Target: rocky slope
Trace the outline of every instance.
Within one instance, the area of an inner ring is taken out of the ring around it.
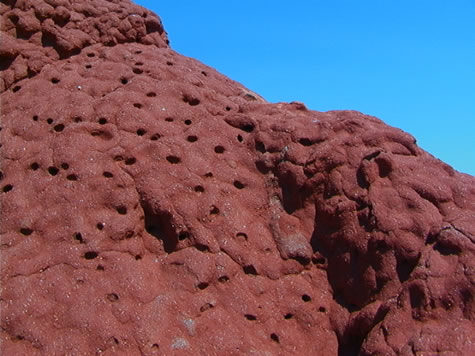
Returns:
[[[298,103],[268,103],[256,94],[197,61],[178,54],[171,49],[159,17],[127,1],[9,0],[0,2],[2,20],[1,55],[1,241],[1,355],[467,355],[475,353],[474,265],[475,239],[475,178],[458,172],[417,147],[413,137],[370,116],[352,111],[315,112]]]

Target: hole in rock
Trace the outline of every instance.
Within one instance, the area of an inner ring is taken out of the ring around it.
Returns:
[[[174,120],[174,119],[170,117],[166,117],[168,118],[165,118],[165,121],[169,122],[173,122]]]
[[[211,206],[210,211],[210,215],[218,215],[220,211],[219,208],[218,208],[215,206]]]
[[[206,303],[200,307],[200,312],[204,312],[208,310],[213,308],[214,306],[210,303]]]
[[[51,82],[54,84],[56,84],[60,82],[61,81],[57,78],[55,77],[51,79]]]
[[[323,257],[313,257],[312,260],[313,263],[316,264],[324,264],[326,263],[326,259]]]
[[[81,233],[78,232],[74,234],[74,239],[78,241],[80,242],[78,243],[84,243],[84,241]]]
[[[239,142],[243,142],[243,138],[240,134],[239,136],[238,134],[237,139]]]
[[[78,178],[75,174],[71,174],[66,176],[67,180],[73,181],[77,181],[78,179]]]
[[[85,259],[90,260],[94,259],[98,257],[98,253],[94,251],[89,251],[85,253],[84,256]]]
[[[87,53],[87,57],[94,57],[95,55],[95,53]]]
[[[184,240],[188,238],[189,238],[189,233],[187,231],[183,231],[179,233],[178,238],[180,240]]]
[[[96,269],[96,270],[100,271],[104,271],[105,269],[102,265],[98,265]]]
[[[150,137],[150,140],[155,141],[157,141],[161,136],[157,133],[153,135]]]
[[[184,95],[183,97],[183,101],[191,106],[195,106],[200,104],[200,100],[196,98],[188,96],[189,95]]]
[[[118,155],[114,157],[114,161],[122,161],[124,158],[120,155]]]
[[[152,349],[158,349],[159,347],[160,346],[156,343],[155,343],[153,344],[152,345]]]
[[[153,236],[158,240],[162,241],[164,250],[166,253],[170,253],[175,252],[178,241],[178,237],[174,226],[172,214],[167,211],[160,211],[156,212],[145,202],[140,201],[144,211],[145,217],[144,221],[146,230],[149,234]]]
[[[69,164],[67,163],[62,163],[61,166],[62,169],[65,170],[69,169]]]
[[[301,299],[305,302],[309,302],[311,301],[311,297],[309,295],[305,294],[303,295],[302,295]]]
[[[81,117],[75,117],[74,120],[75,123],[79,123],[83,121]]]
[[[236,181],[233,182],[233,185],[238,189],[242,189],[246,186],[241,182],[236,180]]]
[[[33,121],[38,121],[39,118],[38,115],[35,115],[32,117]]]
[[[243,270],[245,274],[256,275],[258,274],[254,266],[252,265],[247,265],[243,267]]]
[[[169,66],[173,66],[173,63],[171,61],[167,61],[166,64]]]
[[[226,111],[230,111],[232,108],[228,106],[226,106],[225,109]]]
[[[255,149],[259,152],[264,153],[266,152],[266,148],[264,144],[260,141],[256,141],[255,145]]]
[[[120,82],[124,85],[128,83],[128,80],[126,78],[122,77],[120,80]]]
[[[284,318],[287,320],[291,319],[292,317],[293,319],[293,314],[292,313],[288,313],[286,314],[285,314]]]
[[[206,289],[209,285],[209,284],[205,282],[201,282],[198,284],[198,288],[201,290],[202,290]]]
[[[53,119],[51,118],[49,118],[45,121],[49,124],[52,124],[53,123]]]
[[[192,124],[192,120],[187,119],[187,120],[184,121],[185,125],[191,125]]]
[[[274,333],[273,332],[270,336],[271,339],[275,342],[280,343],[278,335]]]
[[[92,67],[92,65],[90,64],[88,64],[86,65],[85,66],[86,69],[91,69]]]
[[[9,192],[13,189],[13,185],[9,184],[8,184],[6,185],[2,188],[3,193],[4,192],[5,193]]]
[[[140,255],[136,255],[135,257],[135,261],[136,259],[137,261],[142,259],[142,256]]]
[[[324,313],[326,312],[326,308],[324,307],[319,307],[318,310],[319,312]]]
[[[34,170],[38,170],[40,167],[38,163],[37,162],[33,162],[30,166],[31,169]]]
[[[144,106],[140,103],[134,103],[133,106],[139,109],[140,109]]]
[[[223,146],[217,145],[219,146],[215,146],[214,151],[219,154],[221,154],[225,152],[225,148]]]
[[[246,314],[244,315],[247,320],[253,321],[257,320],[257,317],[254,315],[250,314]]]
[[[131,158],[127,158],[125,161],[125,164],[128,165],[132,165],[136,163],[136,158],[134,157],[129,157]]]
[[[209,76],[208,75],[205,71],[201,71],[201,74],[205,76]]]
[[[16,86],[14,87],[13,87],[12,91],[15,93],[19,91],[21,88],[21,86]]]
[[[196,142],[198,139],[198,137],[194,135],[191,135],[187,137],[187,141],[192,142]]]
[[[116,208],[117,212],[122,215],[126,215],[127,213],[127,208],[124,206],[120,206]]]
[[[113,174],[111,172],[105,171],[104,170],[103,175],[104,177],[108,178],[112,178],[113,176]]]
[[[111,302],[117,302],[119,300],[119,296],[115,293],[111,293],[107,294],[107,299]]]
[[[455,245],[455,244],[447,242],[437,241],[439,242],[436,242],[434,246],[433,245],[434,250],[438,251],[441,255],[446,256],[453,255],[457,255],[461,254],[462,251],[460,247]]]
[[[147,97],[155,97],[158,95],[154,92],[149,92],[145,95],[147,95]]]
[[[220,276],[218,279],[218,280],[220,283],[224,283],[229,282],[229,277],[225,276]]]
[[[139,74],[138,75],[143,73],[143,70],[139,68],[134,68],[133,71],[135,74]]]
[[[240,240],[247,241],[248,237],[247,234],[240,232],[236,234],[236,237]]]
[[[135,64],[136,66],[140,66],[144,65],[144,63],[139,61],[140,62],[136,62]]]
[[[105,125],[107,123],[107,119],[105,118],[100,118],[98,121],[99,124],[101,125]]]
[[[213,173],[211,172],[207,172],[205,175],[205,177],[209,178],[213,177]]]
[[[105,224],[101,222],[102,223],[97,223],[97,224],[96,226],[98,230],[103,230],[103,229],[105,226]]]
[[[181,159],[179,157],[170,155],[166,157],[167,161],[172,164],[177,164],[181,162]]]
[[[26,236],[28,236],[32,234],[33,230],[29,228],[21,228],[20,231],[20,233]]]
[[[57,175],[59,171],[59,169],[55,167],[51,166],[49,167],[48,168],[48,173],[53,176]]]
[[[203,244],[197,243],[195,246],[195,248],[202,252],[206,252],[210,250],[209,249],[208,246],[207,246]]]
[[[306,146],[310,146],[312,145],[312,141],[310,139],[306,138],[302,138],[298,141],[301,145]]]
[[[204,192],[204,190],[205,190],[203,186],[199,185],[198,185],[194,187],[195,192],[199,192],[200,193]]]

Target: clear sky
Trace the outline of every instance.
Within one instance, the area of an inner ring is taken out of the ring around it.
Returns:
[[[314,110],[354,109],[379,118],[414,135],[420,147],[462,172],[475,175],[475,0],[333,0],[273,1],[263,0],[217,1],[158,1],[136,0],[135,2],[152,10],[160,16],[168,33],[172,48],[180,53],[197,59],[255,91],[271,102],[287,101],[301,101]]]

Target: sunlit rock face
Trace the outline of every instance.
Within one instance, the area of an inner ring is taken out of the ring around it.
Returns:
[[[312,112],[299,102],[270,104],[260,96],[203,64],[172,51],[159,17],[127,1],[9,1],[0,3],[1,23],[1,225],[1,355],[467,355],[475,353],[474,302],[475,178],[457,172],[419,148],[413,137],[374,118],[354,111]]]

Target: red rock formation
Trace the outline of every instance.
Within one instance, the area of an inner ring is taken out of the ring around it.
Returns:
[[[270,104],[247,89],[197,61],[182,56],[170,49],[159,17],[126,1],[11,0],[2,2],[1,93],[2,112],[1,135],[1,345],[2,355],[469,355],[475,352],[474,302],[475,178],[459,173],[417,147],[413,137],[370,116],[351,111],[315,112],[298,103]]]

